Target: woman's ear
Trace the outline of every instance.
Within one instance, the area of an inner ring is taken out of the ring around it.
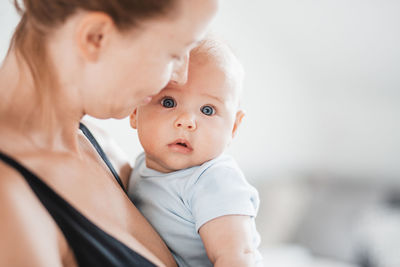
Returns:
[[[135,108],[135,110],[131,113],[130,118],[130,124],[133,129],[137,129],[137,119],[136,121],[137,113],[137,108]]]
[[[78,25],[76,35],[77,40],[77,44],[82,56],[86,59],[90,61],[97,61],[101,52],[107,44],[110,37],[111,33],[115,28],[114,24],[110,16],[104,13],[100,12],[89,12],[83,16]]]
[[[237,131],[237,130],[241,123],[245,115],[245,112],[242,110],[238,110],[236,114],[236,116],[232,132],[232,138],[234,137]]]

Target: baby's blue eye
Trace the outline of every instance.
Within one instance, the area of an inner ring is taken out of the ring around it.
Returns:
[[[215,114],[215,110],[212,106],[206,105],[202,107],[201,108],[201,112],[206,115],[209,116],[211,116]]]
[[[176,103],[174,99],[167,97],[169,98],[166,98],[162,99],[161,103],[163,107],[168,108],[172,108],[176,106]]]

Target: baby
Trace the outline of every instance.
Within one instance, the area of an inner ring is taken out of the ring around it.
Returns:
[[[205,40],[191,52],[187,84],[181,85],[171,83],[157,95],[145,106],[138,107],[130,117],[131,126],[138,131],[138,135],[144,151],[136,160],[128,188],[128,194],[134,203],[162,237],[172,252],[179,266],[257,266],[260,262],[260,255],[257,250],[260,240],[255,227],[254,217],[257,213],[259,202],[258,193],[246,180],[233,158],[223,153],[235,135],[245,113],[239,109],[239,97],[242,85],[243,71],[241,65],[228,47],[221,42],[214,40]]]

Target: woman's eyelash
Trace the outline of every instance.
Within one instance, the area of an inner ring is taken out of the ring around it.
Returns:
[[[173,60],[179,61],[182,60],[182,56],[177,55],[173,55],[171,56]]]

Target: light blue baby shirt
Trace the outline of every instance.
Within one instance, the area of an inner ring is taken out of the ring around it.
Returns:
[[[252,219],[254,245],[258,247],[260,239],[255,227],[254,218],[258,212],[259,199],[257,190],[248,183],[232,157],[227,155],[222,155],[201,165],[169,173],[161,173],[146,167],[144,152],[137,157],[128,187],[128,195],[136,206],[162,237],[174,256],[179,266],[189,266],[193,267],[212,266],[208,258],[198,231],[203,224],[215,218],[225,215],[249,215]]]

